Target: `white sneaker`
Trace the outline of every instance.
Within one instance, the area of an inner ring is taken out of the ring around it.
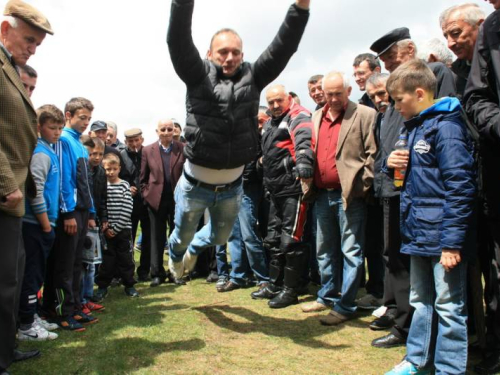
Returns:
[[[34,322],[42,327],[48,331],[53,331],[59,328],[59,327],[57,324],[48,322],[48,321],[41,318],[40,317],[38,314],[35,314],[34,317]]]
[[[173,262],[172,258],[169,258],[168,265],[169,265],[169,269],[175,279],[180,279],[183,277],[184,271],[184,265],[183,261],[177,262]]]
[[[46,341],[55,340],[59,336],[55,333],[48,331],[40,325],[35,322],[30,329],[26,330],[18,329],[18,339],[21,341]]]
[[[191,253],[187,250],[184,255],[182,262],[184,267],[184,272],[190,273],[195,267],[198,256]]]

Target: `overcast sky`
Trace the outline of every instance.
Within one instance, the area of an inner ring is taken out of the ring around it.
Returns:
[[[119,136],[123,141],[123,131],[133,127],[142,127],[147,144],[156,139],[154,130],[159,119],[175,117],[184,125],[185,119],[185,86],[175,74],[169,57],[166,39],[171,0],[125,1],[121,0],[33,0],[28,2],[43,12],[48,18],[55,32],[54,36],[47,35],[42,45],[28,63],[38,71],[39,79],[32,99],[36,107],[50,103],[62,108],[71,97],[82,96],[94,102],[93,120],[115,121],[119,127]],[[307,79],[314,74],[337,70],[352,74],[352,61],[357,54],[367,52],[373,41],[394,28],[405,26],[409,28],[413,39],[418,43],[436,37],[443,39],[438,20],[441,11],[459,2],[450,0],[311,0],[311,16],[299,49],[277,81],[298,94],[304,106],[312,109],[314,105],[307,93]],[[222,27],[230,27],[238,31],[243,40],[243,49],[246,61],[254,61],[274,37],[292,0],[196,0],[193,21],[193,37],[200,54],[204,57],[212,34]],[[494,8],[484,1],[473,0],[489,14]],[[353,81],[352,100],[357,100],[361,95]],[[7,1],[2,0],[2,9]]]

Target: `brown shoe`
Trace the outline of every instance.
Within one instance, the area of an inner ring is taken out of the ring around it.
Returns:
[[[345,321],[349,320],[353,317],[341,314],[333,310],[329,312],[329,314],[320,318],[320,323],[323,325],[331,326],[335,326],[345,322]]]
[[[312,301],[314,302],[306,303],[301,305],[301,308],[304,313],[317,312],[323,311],[329,309],[329,307],[317,301]]]
[[[231,281],[227,281],[225,284],[220,287],[217,287],[217,291],[220,292],[229,292],[241,288],[239,285]]]

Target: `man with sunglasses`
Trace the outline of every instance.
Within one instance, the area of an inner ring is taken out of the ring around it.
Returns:
[[[194,0],[172,0],[170,19],[167,41],[171,58],[175,71],[187,86],[185,138],[187,142],[184,151],[187,161],[176,194],[175,230],[170,237],[170,254],[169,267],[177,278],[194,268],[198,255],[207,247],[226,243],[240,208],[242,193],[242,175],[245,164],[255,160],[259,148],[257,117],[260,92],[282,72],[298,46],[308,20],[310,0],[298,0],[291,6],[277,35],[270,45],[254,63],[243,62],[242,40],[234,30],[225,28],[220,30],[213,36],[205,60],[201,58],[192,38],[191,28]],[[195,235],[198,221],[208,207],[210,221]]]
[[[166,236],[167,222],[170,234],[173,229],[173,222],[175,206],[174,197],[174,192],[177,182],[181,176],[184,163],[183,144],[173,139],[174,129],[174,122],[170,119],[159,121],[156,131],[159,140],[143,148],[140,172],[140,184],[142,196],[148,207],[151,235],[151,286],[154,287],[166,282],[167,274],[163,266],[163,253]]]

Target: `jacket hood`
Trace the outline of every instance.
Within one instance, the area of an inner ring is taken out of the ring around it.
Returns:
[[[460,101],[456,98],[452,97],[444,97],[439,99],[430,107],[421,112],[419,116],[423,116],[431,114],[442,113],[449,113],[459,111],[461,107]]]

